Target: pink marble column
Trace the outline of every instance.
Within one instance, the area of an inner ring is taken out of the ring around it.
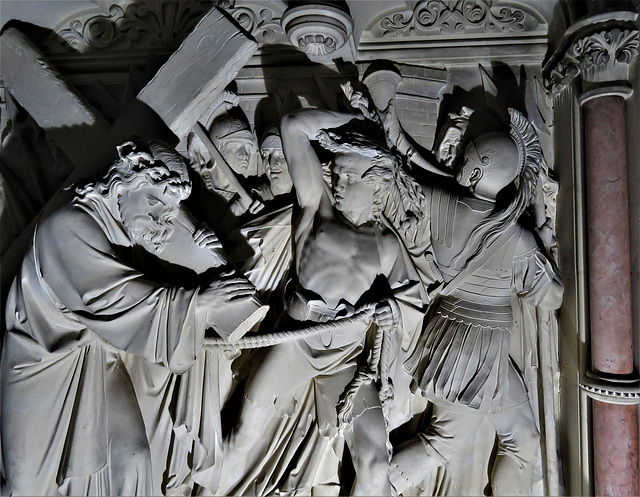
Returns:
[[[586,100],[583,105],[584,115],[589,276],[589,299],[591,334],[591,364],[593,372],[613,375],[628,375],[633,373],[632,324],[629,243],[629,220],[625,114],[625,99],[621,96],[605,93]],[[638,429],[637,406],[609,404],[593,400],[593,426],[595,495],[635,496],[640,494],[638,474]]]

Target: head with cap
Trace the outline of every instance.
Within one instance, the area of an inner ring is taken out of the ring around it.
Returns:
[[[243,176],[249,176],[249,170],[251,159],[251,155],[254,149],[255,141],[249,123],[245,120],[228,113],[225,113],[215,118],[212,123],[209,130],[210,137],[213,142],[234,172]]]
[[[493,132],[484,134],[468,144],[465,150],[463,161],[456,178],[461,185],[469,188],[473,195],[484,200],[494,201],[501,190],[514,181],[519,171],[520,162],[518,147],[511,137],[503,133]]]
[[[513,183],[515,192],[503,209],[495,212],[473,230],[464,250],[454,258],[454,264],[466,259],[479,252],[513,224],[517,222],[531,204],[534,198],[539,177],[546,166],[537,135],[531,123],[516,109],[508,109],[510,120],[509,135],[501,133],[487,133],[472,142],[465,150],[465,158],[457,177],[459,183],[468,187],[474,196],[495,203],[497,195],[507,186]]]
[[[274,196],[285,194],[290,192],[293,186],[289,171],[287,162],[283,150],[282,142],[278,126],[275,124],[267,128],[262,138],[260,150],[265,170],[270,183],[270,188]]]

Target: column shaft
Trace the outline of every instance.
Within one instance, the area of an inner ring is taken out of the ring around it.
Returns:
[[[593,372],[626,375],[633,373],[632,325],[629,238],[628,175],[627,170],[625,100],[620,96],[606,95],[587,100],[584,104],[584,115],[588,248],[591,363]],[[608,404],[593,400],[593,423],[595,495],[638,495],[638,423],[636,406]]]

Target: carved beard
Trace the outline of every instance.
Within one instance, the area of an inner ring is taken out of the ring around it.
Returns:
[[[123,225],[127,233],[133,242],[156,254],[160,254],[166,245],[170,236],[174,229],[172,219],[175,216],[174,209],[170,208],[165,210],[158,221],[153,221],[147,214],[143,215],[131,215],[119,205],[119,208]]]

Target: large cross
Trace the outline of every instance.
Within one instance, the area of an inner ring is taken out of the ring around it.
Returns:
[[[257,42],[222,11],[215,7],[200,20],[180,46],[112,125],[84,100],[28,38],[16,28],[7,28],[0,37],[3,57],[2,77],[9,92],[58,146],[64,151],[75,167],[67,183],[100,171],[115,158],[115,147],[128,137],[136,135],[146,138],[157,138],[175,142],[183,139],[214,100],[234,78],[258,48]],[[2,259],[2,288],[4,293],[13,278],[33,231],[33,223],[10,248]]]

